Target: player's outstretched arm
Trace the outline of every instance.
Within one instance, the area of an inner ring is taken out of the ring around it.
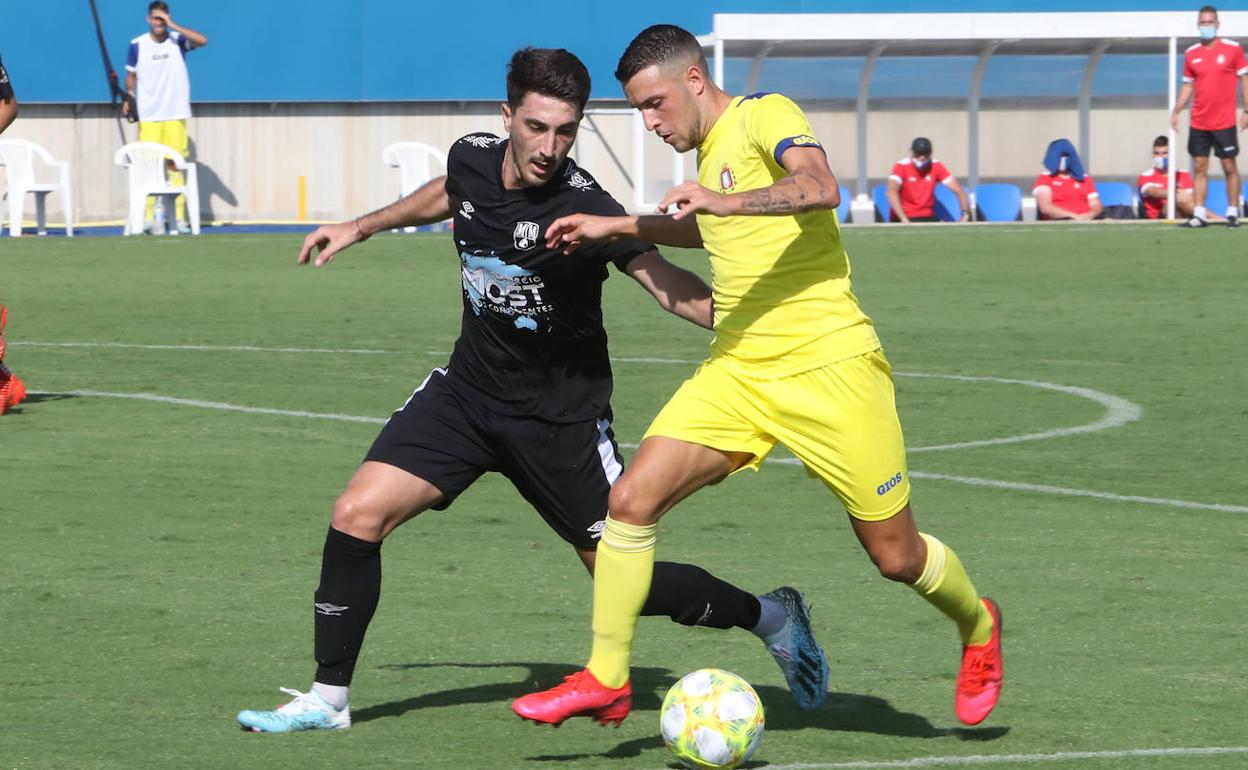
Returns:
[[[626,272],[654,297],[661,307],[678,316],[707,329],[713,329],[713,306],[711,289],[699,276],[692,272],[668,262],[658,251],[652,250],[637,256],[627,264]]]
[[[581,243],[617,240],[621,238],[635,238],[663,245],[693,248],[702,247],[702,239],[695,220],[682,221],[668,216],[608,216],[584,214],[573,214],[555,220],[546,230],[547,249],[562,248],[565,254],[571,254]]]
[[[306,237],[297,260],[300,265],[308,263],[314,251],[318,252],[314,264],[319,267],[332,260],[338,252],[366,239],[376,232],[410,226],[429,224],[443,220],[451,216],[451,203],[446,191],[446,176],[440,176],[391,205],[351,221],[320,227]]]
[[[821,209],[835,209],[840,203],[839,185],[829,167],[821,148],[794,146],[785,150],[781,157],[781,164],[789,174],[767,187],[734,194],[717,193],[695,182],[688,182],[671,189],[660,203],[660,211],[673,205],[677,207],[676,219],[683,219],[696,212],[720,216],[757,215],[789,215]]]

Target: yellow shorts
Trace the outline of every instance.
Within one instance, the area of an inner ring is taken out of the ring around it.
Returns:
[[[881,349],[791,376],[773,379],[755,379],[739,375],[713,360],[705,362],[675,393],[649,427],[646,436],[662,436],[730,452],[745,452],[754,456],[739,469],[757,469],[777,443],[783,444],[804,464],[809,474],[827,483],[853,517],[864,520],[885,520],[903,509],[910,497],[903,435],[897,414],[891,369]]]
[[[187,122],[183,120],[170,120],[149,122],[139,121],[139,141],[160,143],[172,148],[185,158],[187,156],[188,144]]]

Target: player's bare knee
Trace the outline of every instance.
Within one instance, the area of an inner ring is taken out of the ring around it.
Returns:
[[[912,584],[918,580],[922,574],[924,565],[922,560],[900,548],[887,548],[869,552],[870,557],[882,576],[890,580],[907,584]]]
[[[373,542],[381,541],[386,532],[386,518],[383,512],[372,506],[362,502],[358,496],[347,491],[339,497],[334,505],[332,523],[334,529],[357,538]]]
[[[650,525],[659,519],[658,507],[637,488],[623,478],[614,485],[609,495],[608,508],[611,518],[625,523],[639,526]]]

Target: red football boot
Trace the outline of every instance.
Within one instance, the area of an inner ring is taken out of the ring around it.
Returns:
[[[587,668],[565,677],[563,683],[547,690],[526,695],[513,701],[512,710],[522,718],[539,723],[557,726],[570,717],[590,716],[603,725],[612,724],[618,726],[627,716],[631,709],[631,683],[627,682],[620,688],[609,688],[600,683]]]
[[[2,363],[5,354],[4,329],[7,322],[7,309],[4,305],[0,304],[0,363]],[[0,413],[4,410],[0,409]]]
[[[964,645],[961,668],[957,679],[955,697],[955,711],[959,720],[968,725],[976,725],[983,721],[998,703],[1003,682],[1003,664],[1001,650],[1001,637],[1002,619],[1000,609],[993,600],[985,597],[980,600],[992,615],[994,622],[992,633],[988,642],[982,645]]]
[[[23,382],[15,375],[10,372],[7,368],[0,364],[0,416],[22,401],[26,395],[26,389]]]

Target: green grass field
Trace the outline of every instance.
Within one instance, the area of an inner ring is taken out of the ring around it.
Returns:
[[[397,531],[384,547],[384,593],[354,682],[354,729],[337,734],[243,735],[232,720],[239,708],[272,708],[281,685],[306,689],[311,679],[311,604],[330,507],[378,428],[318,414],[383,419],[449,351],[460,321],[458,264],[446,235],[379,236],[323,269],[296,268],[297,235],[140,239],[25,239],[0,242],[0,301],[10,306],[8,364],[39,393],[0,421],[4,676],[0,688],[0,768],[666,768],[672,763],[658,736],[658,703],[671,681],[700,666],[728,667],[755,683],[767,708],[767,733],[751,767],[823,768],[964,767],[1228,770],[1248,766],[1245,587],[1248,583],[1248,387],[1245,237],[1235,232],[1105,224],[1100,226],[848,229],[857,295],[875,320],[895,370],[914,477],[919,524],[957,548],[980,588],[1000,600],[1005,612],[1006,685],[1000,707],[979,729],[959,729],[951,709],[958,645],[951,625],[908,590],[880,579],[860,550],[835,499],[799,468],[775,463],[698,494],[664,519],[659,556],[696,562],[753,591],[793,583],[814,602],[816,629],[831,658],[833,693],[825,710],[805,714],[792,706],[778,669],[751,636],[642,619],[634,661],[635,711],[617,732],[579,720],[556,731],[517,721],[507,707],[512,696],[555,683],[588,655],[591,584],[577,560],[501,477],[486,477],[446,512],[430,512]],[[604,292],[618,383],[614,403],[620,440],[631,444],[705,350],[708,334],[663,314],[630,280],[615,274]],[[931,448],[1099,423],[1103,430],[951,449]],[[673,257],[706,274],[704,255],[690,251]],[[188,404],[89,394],[155,394]],[[277,412],[221,410],[202,401]]]

